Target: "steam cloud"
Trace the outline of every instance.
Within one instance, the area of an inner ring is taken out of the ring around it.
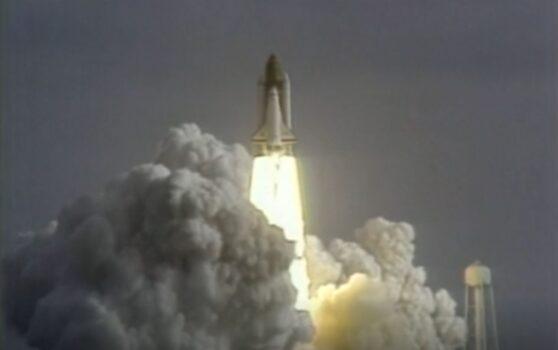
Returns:
[[[359,243],[333,240],[326,251],[317,237],[309,236],[307,254],[310,278],[313,282],[312,316],[316,330],[314,341],[316,348],[323,350],[362,349],[410,350],[415,349],[454,349],[463,345],[465,334],[465,324],[455,313],[456,304],[444,289],[434,294],[425,284],[426,274],[423,268],[413,266],[414,246],[413,242],[415,235],[413,228],[408,223],[394,223],[381,218],[368,220],[365,226],[356,231],[356,238]]]
[[[7,248],[2,259],[4,323],[7,349],[162,350],[180,349],[205,350],[274,349],[306,348],[323,350],[380,349],[452,349],[463,343],[465,329],[463,321],[455,315],[455,303],[445,290],[434,294],[426,287],[424,269],[413,267],[414,233],[411,225],[378,219],[371,220],[355,234],[358,243],[334,240],[325,248],[317,237],[309,236],[307,255],[312,283],[313,327],[307,315],[294,310],[295,292],[288,277],[288,267],[293,255],[293,246],[284,240],[280,229],[269,225],[263,215],[248,202],[246,195],[251,159],[242,146],[223,144],[194,125],[184,125],[170,130],[154,162],[138,166],[110,182],[100,195],[79,198],[60,212],[58,219],[43,230],[20,235],[17,247]]]

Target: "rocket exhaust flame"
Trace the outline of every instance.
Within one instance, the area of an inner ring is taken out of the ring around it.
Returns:
[[[298,292],[295,307],[300,310],[309,310],[309,298],[308,293],[309,281],[306,269],[306,261],[304,257],[305,244],[304,237],[304,227],[296,157],[274,153],[268,156],[259,156],[254,159],[250,196],[251,202],[263,212],[270,223],[282,228],[287,240],[294,242],[295,246],[295,257],[289,269],[292,282]]]

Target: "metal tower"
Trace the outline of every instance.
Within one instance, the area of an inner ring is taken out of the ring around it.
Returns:
[[[468,332],[465,350],[499,350],[499,346],[494,301],[494,296],[491,281],[491,273],[489,268],[477,261],[466,268],[464,276],[465,284],[465,315]]]

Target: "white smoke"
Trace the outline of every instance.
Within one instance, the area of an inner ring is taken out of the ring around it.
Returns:
[[[314,348],[321,349],[452,349],[463,342],[464,322],[455,316],[455,303],[444,290],[433,295],[425,285],[425,272],[412,266],[414,233],[409,225],[391,223],[381,219],[372,220],[357,232],[357,243],[334,240],[326,250],[316,237],[308,236],[308,259],[313,291],[314,344],[305,344],[312,337],[308,316],[297,312],[293,306],[296,297],[287,273],[294,247],[284,239],[279,228],[269,225],[262,214],[247,201],[246,194],[251,160],[243,147],[225,145],[191,124],[170,130],[154,162],[138,166],[110,182],[101,194],[79,198],[61,211],[57,221],[44,230],[22,236],[17,247],[6,249],[2,262],[7,349],[67,350],[71,349],[136,350],[196,349],[215,350]]]
[[[312,315],[316,331],[314,341],[315,347],[322,350],[363,349],[409,350],[420,349],[454,349],[462,345],[465,337],[465,324],[455,313],[456,304],[444,289],[434,294],[425,286],[426,274],[423,268],[413,266],[414,246],[413,242],[415,235],[413,228],[405,223],[393,223],[379,217],[368,221],[364,226],[356,231],[356,239],[359,244],[336,239],[331,242],[327,251],[316,237],[309,236],[307,252],[310,278],[313,283]]]

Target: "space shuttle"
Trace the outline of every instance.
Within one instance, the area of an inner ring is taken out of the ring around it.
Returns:
[[[307,271],[307,265],[305,255],[305,246],[304,219],[298,171],[297,160],[293,153],[293,146],[296,140],[292,130],[289,77],[282,69],[275,55],[271,55],[267,61],[264,73],[258,82],[258,127],[251,140],[254,155],[250,191],[250,201],[263,212],[270,224],[280,227],[283,231],[284,238],[293,244],[294,256],[289,267],[289,273],[292,284],[296,290],[296,296],[295,309],[307,312],[310,306],[309,289],[310,282]]]
[[[252,137],[253,156],[257,156],[273,154],[279,154],[292,155],[292,145],[297,141],[292,131],[291,105],[290,102],[290,83],[288,75],[283,71],[279,62],[276,56],[272,54],[267,61],[264,74],[258,81],[258,111],[259,125],[257,130]]]

